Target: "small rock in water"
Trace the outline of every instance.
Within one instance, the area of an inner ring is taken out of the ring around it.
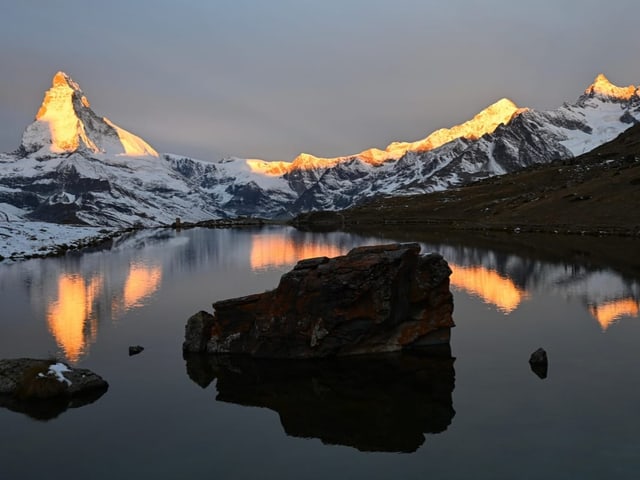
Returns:
[[[141,353],[144,349],[145,348],[139,345],[135,345],[137,346],[129,346],[129,356],[137,355],[137,354]]]
[[[539,348],[531,354],[529,361],[531,369],[536,375],[542,379],[546,378],[548,373],[548,361],[546,352],[543,348]]]

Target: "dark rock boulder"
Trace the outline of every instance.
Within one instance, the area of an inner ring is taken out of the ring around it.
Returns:
[[[134,345],[136,346],[129,346],[128,350],[129,356],[137,355],[141,353],[144,349],[145,348],[139,345]]]
[[[0,406],[17,412],[24,413],[36,419],[47,420],[56,417],[68,408],[76,408],[93,402],[102,396],[108,389],[108,383],[99,376],[89,370],[74,368],[57,361],[22,358],[0,360]]]
[[[258,359],[240,355],[185,354],[188,377],[205,389],[215,380],[216,400],[249,406],[269,408],[277,413],[286,434],[295,437],[320,439],[323,443],[353,447],[361,451],[402,452],[414,452],[425,442],[425,435],[444,432],[451,423],[455,414],[452,398],[455,382],[454,360],[447,345],[418,351],[291,361],[284,359]]]
[[[449,288],[450,267],[440,254],[420,255],[419,244],[392,244],[352,249],[347,255],[333,258],[322,257],[302,260],[289,272],[283,275],[277,288],[272,291],[214,303],[214,315],[201,311],[188,319],[183,350],[187,352],[237,353],[276,358],[304,358],[387,352],[438,344],[448,343],[452,326],[453,298]]]
[[[548,360],[546,351],[542,348],[538,348],[537,350],[532,353],[529,360],[530,368],[539,378],[544,379],[547,377],[548,371]]]

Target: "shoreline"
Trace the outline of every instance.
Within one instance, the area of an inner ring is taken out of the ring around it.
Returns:
[[[288,223],[301,230],[312,231],[326,231],[335,230],[348,231],[378,228],[409,227],[414,229],[419,228],[426,230],[485,232],[495,232],[519,234],[531,233],[553,235],[567,235],[594,236],[601,237],[608,236],[640,238],[640,225],[636,226],[569,224],[552,223],[544,224],[518,222],[508,223],[472,222],[466,220],[454,219],[431,219],[427,218],[415,219],[409,218],[393,220],[383,218],[379,220],[370,219],[364,220],[357,220],[345,212],[330,212],[329,211],[304,213]]]
[[[164,229],[185,230],[196,228],[260,228],[270,225],[291,226],[301,231],[321,232],[340,231],[356,233],[382,230],[387,232],[396,230],[400,232],[407,230],[420,234],[436,234],[440,235],[468,233],[482,235],[492,234],[521,235],[545,235],[551,237],[579,237],[640,239],[640,226],[630,227],[593,225],[506,223],[472,222],[460,219],[402,218],[391,220],[387,218],[358,220],[347,212],[321,211],[302,214],[290,221],[278,221],[259,218],[212,219],[195,222],[176,222],[172,224],[147,227],[130,227],[112,230],[102,227],[94,227],[38,222],[25,222],[19,225],[14,222],[0,222],[0,237],[11,238],[0,250],[0,263],[62,256],[73,252],[78,253],[106,248],[119,238],[133,232]],[[47,244],[46,235],[53,235],[62,241]]]
[[[170,225],[161,225],[145,227],[136,227],[114,228],[50,223],[46,222],[0,222],[0,238],[8,239],[0,248],[0,264],[40,258],[47,258],[64,256],[68,253],[79,253],[107,248],[117,239],[133,232],[168,229],[179,230],[185,230],[193,228],[247,228],[279,223],[257,218],[240,218],[238,219],[214,219],[195,222],[175,222]]]

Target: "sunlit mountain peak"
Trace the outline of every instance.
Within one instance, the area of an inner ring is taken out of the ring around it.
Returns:
[[[292,163],[280,161],[274,161],[270,162],[258,159],[247,159],[246,162],[252,172],[256,173],[260,173],[269,176],[279,176],[289,171],[291,164]]]
[[[317,168],[323,168],[330,167],[340,162],[343,157],[329,158],[316,157],[316,156],[306,153],[300,153],[294,160],[291,164],[290,169],[293,170],[299,169],[302,170],[307,170]]]
[[[54,76],[52,82],[52,87],[68,87],[76,91],[81,92],[80,86],[75,82],[64,72],[58,71]]]
[[[450,128],[442,128],[432,133],[424,139],[412,142],[393,142],[383,150],[376,148],[366,149],[360,153],[330,158],[317,157],[307,153],[301,153],[291,162],[274,162],[274,168],[259,160],[250,160],[249,167],[253,172],[271,176],[298,170],[309,170],[329,168],[341,163],[358,159],[363,162],[374,166],[378,166],[386,162],[398,160],[409,151],[421,152],[432,150],[459,138],[464,138],[468,140],[475,140],[486,134],[491,133],[501,124],[507,124],[517,115],[527,110],[526,108],[520,108],[509,99],[503,98],[484,109],[468,121]]]
[[[51,88],[45,93],[44,99],[36,115],[35,121],[25,129],[22,140],[22,147],[28,153],[38,153],[44,155],[74,152],[79,150],[91,152],[95,154],[105,154],[129,156],[158,156],[157,152],[142,139],[119,127],[105,118],[97,116],[90,107],[89,102],[78,84],[66,73],[59,71],[54,75]]]
[[[623,101],[628,101],[633,97],[638,95],[638,87],[631,85],[624,87],[620,87],[612,84],[604,74],[599,73],[592,84],[585,90],[585,94],[592,96],[596,95],[614,100]]]
[[[413,142],[394,142],[387,146],[386,150],[393,157],[397,158],[403,155],[408,151],[426,151],[434,149],[459,138],[475,140],[486,134],[491,133],[501,124],[507,124],[517,115],[527,110],[519,108],[514,102],[506,98],[502,98],[478,113],[470,120],[450,128],[443,128],[435,131],[424,139]]]

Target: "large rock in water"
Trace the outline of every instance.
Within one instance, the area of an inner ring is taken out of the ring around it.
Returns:
[[[56,361],[25,358],[0,360],[0,407],[4,407],[40,420],[48,420],[56,417],[69,408],[75,408],[92,403],[102,396],[108,390],[108,383],[99,376],[89,370],[76,368]]]
[[[409,348],[448,343],[452,326],[453,298],[449,288],[450,267],[440,254],[420,255],[419,244],[392,244],[352,249],[347,255],[333,258],[322,257],[302,260],[289,272],[283,275],[277,288],[272,291],[214,303],[214,315],[201,311],[188,319],[183,350],[187,352],[236,353],[275,358],[306,358],[396,351]]]

